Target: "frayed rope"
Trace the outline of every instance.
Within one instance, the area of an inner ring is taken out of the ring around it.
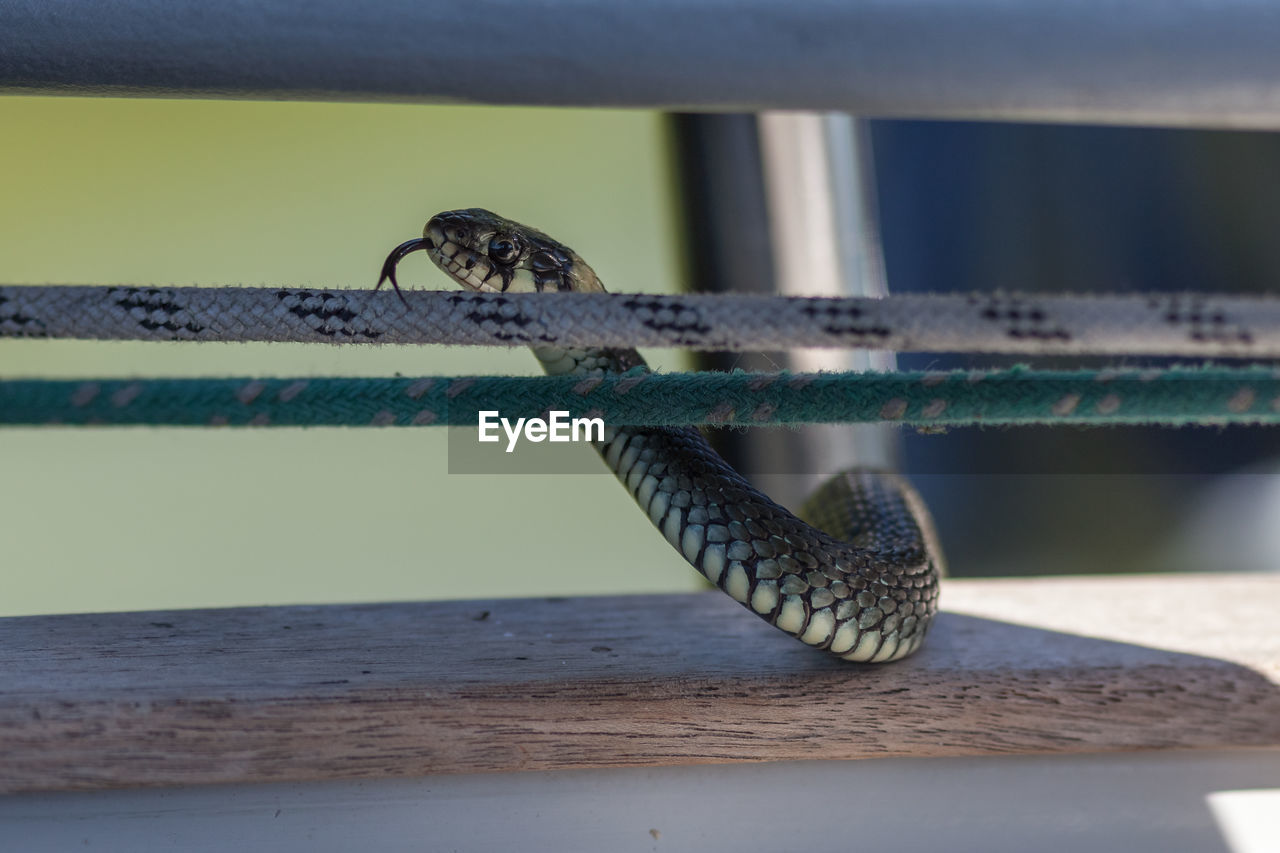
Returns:
[[[761,425],[848,422],[890,422],[921,427],[1040,424],[1118,425],[1280,424],[1280,371],[1269,366],[1237,367],[1204,366],[1161,369],[1052,371],[1023,368],[984,371],[808,374],[697,373],[524,377],[361,378],[16,380],[0,381],[0,425],[296,426],[383,426],[476,425],[480,410],[496,411],[508,418],[545,416],[549,411],[566,411],[573,417],[600,417],[612,425]]]

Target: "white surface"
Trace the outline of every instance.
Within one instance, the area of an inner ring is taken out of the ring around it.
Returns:
[[[179,849],[185,851],[494,851],[832,850],[849,851],[1083,851],[1177,851],[1247,853],[1280,849],[1280,837],[1258,817],[1275,803],[1280,787],[1280,751],[1253,751],[839,762],[815,762],[431,777],[422,779],[26,795],[0,798],[0,851],[27,851]]]
[[[1221,791],[1208,795],[1208,803],[1233,853],[1273,853],[1280,848],[1280,789],[1267,790]]]

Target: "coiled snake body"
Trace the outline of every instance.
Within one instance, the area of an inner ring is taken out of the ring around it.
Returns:
[[[602,442],[593,442],[602,457],[673,547],[713,584],[776,627],[806,643],[850,661],[883,662],[901,658],[919,649],[936,609],[942,561],[931,522],[920,498],[900,476],[858,469],[835,476],[816,491],[796,516],[757,490],[723,460],[695,428],[606,427]],[[472,291],[604,292],[593,270],[574,252],[543,233],[477,208],[440,213],[428,222],[421,237],[398,246],[386,259],[379,284],[388,280],[397,288],[395,267],[406,254],[421,249],[455,281]],[[534,346],[534,353],[549,374],[624,371],[646,365],[635,349],[567,349]]]

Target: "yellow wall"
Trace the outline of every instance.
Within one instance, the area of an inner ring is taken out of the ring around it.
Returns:
[[[464,107],[3,97],[0,113],[0,282],[324,286],[370,287],[389,248],[419,233],[428,215],[449,207],[484,206],[541,228],[578,249],[613,290],[673,291],[679,276],[673,190],[665,123],[653,113]],[[609,476],[447,475],[445,433],[439,429],[138,429],[0,429],[0,524],[4,581],[0,615],[178,607],[647,591],[694,588],[696,579]],[[271,375],[534,373],[537,365],[527,351],[238,344],[154,344],[0,340],[0,376]],[[449,284],[420,253],[401,265],[402,283],[445,289]]]

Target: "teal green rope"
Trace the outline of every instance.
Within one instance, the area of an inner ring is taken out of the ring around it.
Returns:
[[[1280,424],[1280,372],[1270,367],[1233,368],[1210,366],[1161,370],[1050,371],[1021,368],[981,372],[859,374],[637,373],[599,377],[494,377],[250,379],[0,380],[0,425],[126,425],[399,426],[438,424],[475,425],[480,409],[496,410],[508,418],[540,416],[549,410],[567,410],[574,416],[600,416],[613,425],[765,424],[888,421],[919,426],[1046,424]]]

